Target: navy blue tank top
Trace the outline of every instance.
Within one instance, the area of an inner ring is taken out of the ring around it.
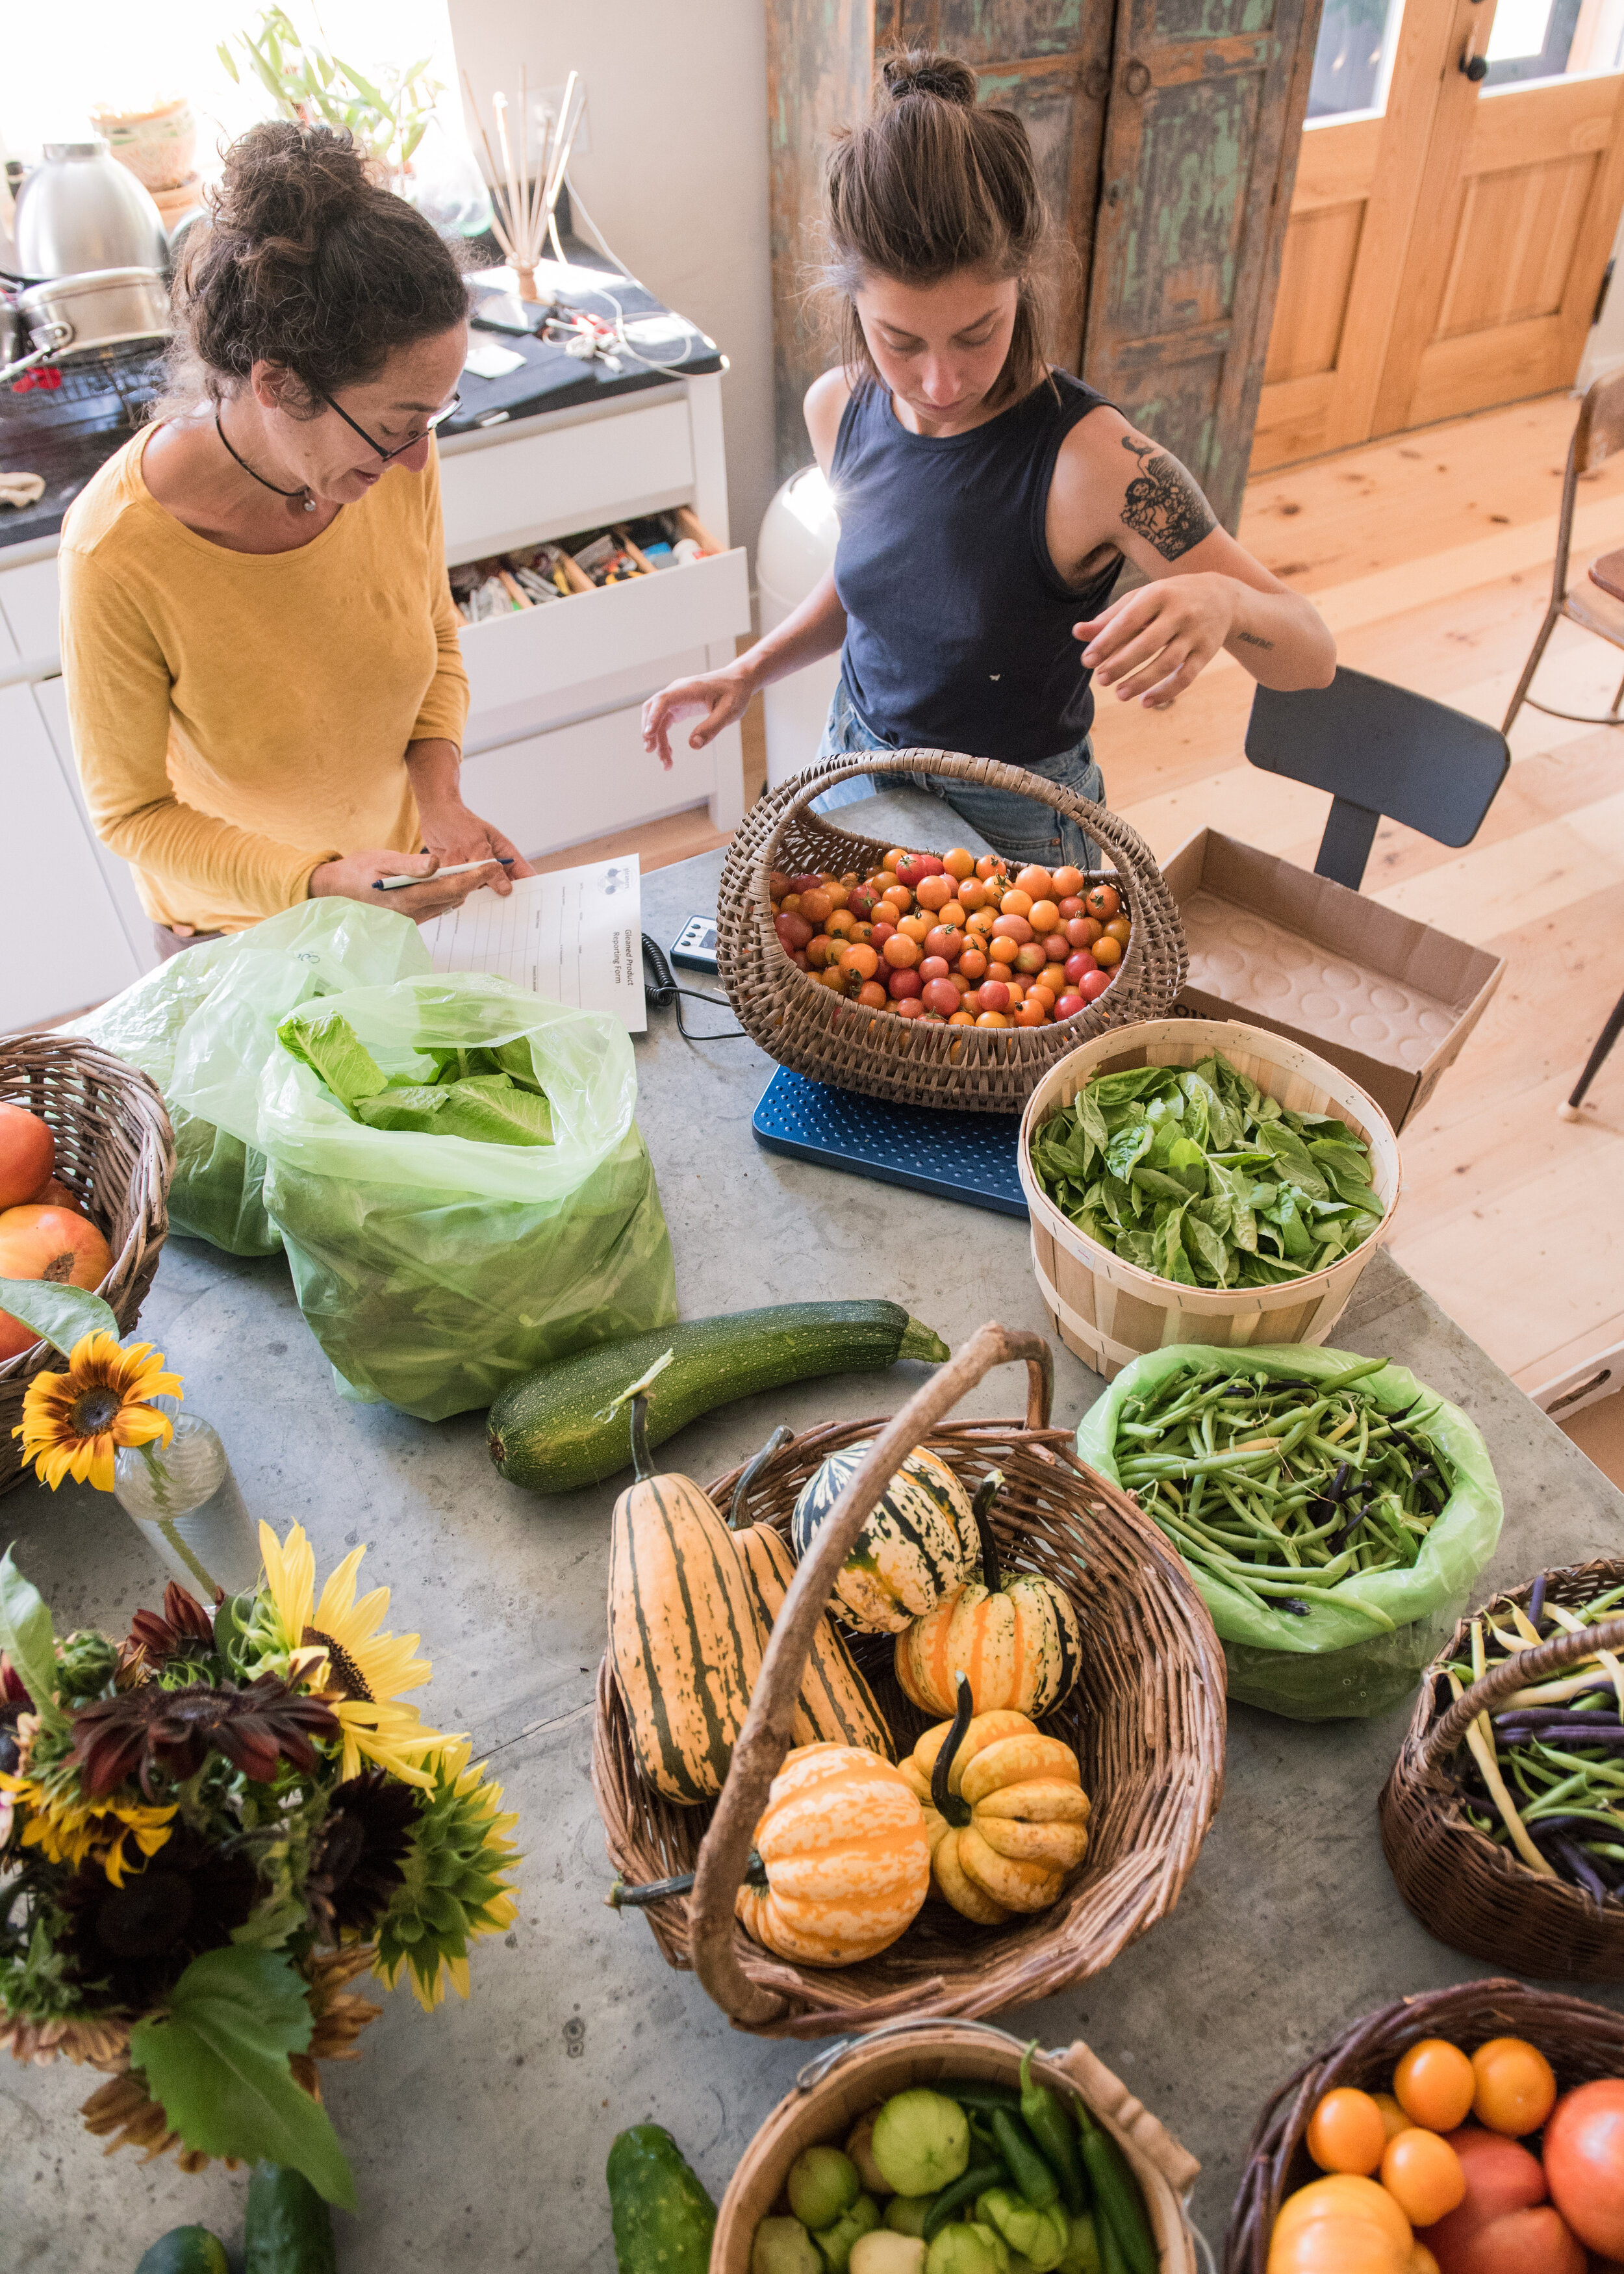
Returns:
[[[1079,591],[1070,589],[1050,559],[1045,515],[1056,456],[1066,434],[1105,398],[1071,374],[1056,370],[1053,380],[981,425],[951,436],[919,436],[900,424],[884,386],[867,380],[853,393],[842,418],[831,473],[840,523],[834,580],[848,621],[841,668],[847,694],[861,719],[888,748],[944,748],[1024,765],[1056,756],[1083,738],[1094,716],[1091,679],[1071,628],[1104,606],[1122,567],[1120,555]]]

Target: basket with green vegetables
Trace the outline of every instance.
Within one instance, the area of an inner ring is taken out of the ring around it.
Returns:
[[[1034,1133],[1032,1168],[1044,1193],[1086,1236],[1130,1263],[1169,1281],[1211,1289],[1267,1286],[1307,1276],[1356,1249],[1380,1227],[1386,1207],[1372,1185],[1372,1157],[1358,1134],[1339,1118],[1289,1111],[1215,1051],[1195,1066],[1148,1065],[1097,1076]]]

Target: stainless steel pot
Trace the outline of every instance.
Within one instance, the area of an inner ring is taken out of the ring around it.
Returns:
[[[133,174],[111,156],[106,141],[99,137],[79,141],[45,144],[41,164],[26,172],[17,195],[13,236],[18,267],[25,275],[38,280],[58,279],[129,267],[162,269],[168,262],[168,244],[161,214],[153,198]]]
[[[169,296],[162,275],[151,267],[124,267],[72,275],[31,286],[18,297],[18,318],[32,339],[32,351],[0,368],[0,384],[47,360],[134,342],[162,340],[172,328]]]

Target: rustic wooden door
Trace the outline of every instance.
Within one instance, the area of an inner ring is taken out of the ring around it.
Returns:
[[[1579,359],[1624,194],[1624,77],[1611,68],[1624,34],[1624,0],[1326,0],[1252,450],[1255,471],[1571,383]]]
[[[1118,0],[1084,350],[1086,375],[1149,433],[1177,454],[1200,481],[1219,517],[1233,530],[1238,517],[1274,298],[1318,21],[1318,0]]]

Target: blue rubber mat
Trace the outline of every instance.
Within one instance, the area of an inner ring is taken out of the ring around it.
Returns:
[[[1016,1168],[1019,1117],[902,1107],[808,1079],[780,1067],[764,1091],[753,1117],[753,1133],[763,1148],[827,1168],[922,1192],[936,1197],[1025,1219],[1028,1212]]]

